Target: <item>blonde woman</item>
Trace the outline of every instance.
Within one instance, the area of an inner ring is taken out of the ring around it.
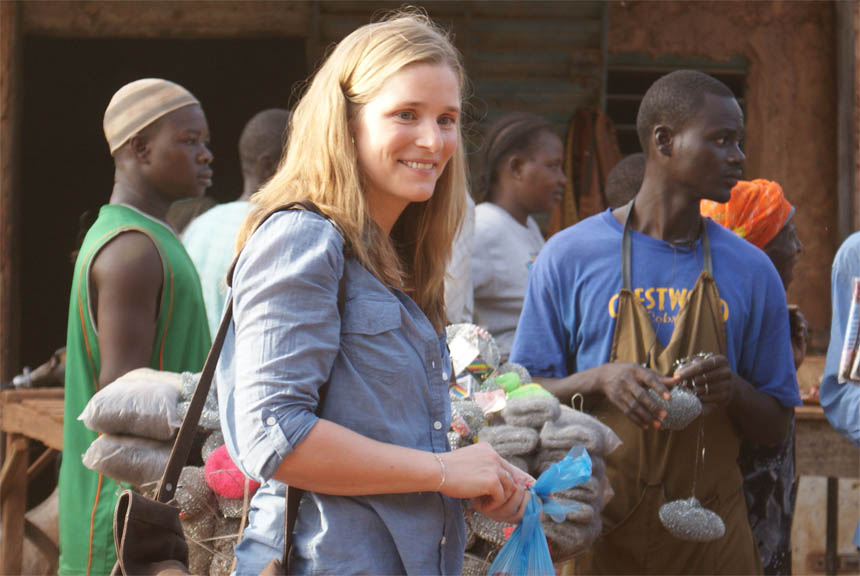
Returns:
[[[292,573],[448,574],[461,572],[465,533],[460,499],[472,499],[472,506],[498,520],[516,521],[523,514],[528,476],[503,461],[486,443],[451,452],[448,445],[450,361],[445,344],[444,277],[446,264],[465,204],[465,168],[460,131],[464,73],[459,56],[446,36],[424,15],[398,12],[384,21],[357,29],[340,43],[314,77],[292,116],[290,145],[278,172],[251,201],[254,209],[239,236],[240,256],[233,277],[234,321],[223,350],[217,376],[222,422],[230,453],[246,474],[264,483],[252,499],[249,526],[236,550],[238,574],[254,574],[280,553],[283,540],[284,483],[305,490],[295,527],[291,565]],[[271,210],[294,200],[310,200],[335,223],[307,210],[282,211],[262,221]],[[325,401],[320,409],[320,389],[327,383]]]

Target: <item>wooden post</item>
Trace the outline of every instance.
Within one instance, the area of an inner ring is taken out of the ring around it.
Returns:
[[[825,556],[825,573],[829,576],[836,576],[839,567],[838,554],[838,517],[839,509],[838,505],[839,479],[832,477],[827,477],[826,500],[826,533]]]
[[[855,214],[860,208],[856,195],[858,191],[854,189],[855,177],[854,173],[856,148],[858,145],[855,120],[855,66],[856,62],[854,42],[854,19],[855,4],[851,2],[835,2],[836,16],[837,86],[837,166],[838,231],[840,243],[855,230]]]
[[[0,475],[0,515],[2,515],[2,539],[0,539],[0,574],[20,574],[22,565],[22,553],[24,537],[26,504],[28,451],[29,443],[25,436],[17,434],[7,435],[6,456]]]
[[[1,2],[0,7],[0,382],[9,382],[16,372],[20,329],[18,293],[18,244],[15,240],[19,204],[17,195],[19,144],[21,73],[20,3],[16,2]]]

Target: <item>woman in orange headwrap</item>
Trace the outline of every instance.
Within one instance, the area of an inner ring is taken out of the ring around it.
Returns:
[[[742,445],[739,460],[744,479],[744,489],[750,524],[759,549],[765,574],[791,574],[791,555],[790,534],[796,490],[796,480],[794,462],[794,420],[784,444],[777,448],[766,448],[746,442]],[[802,249],[792,217],[794,209],[784,196],[782,188],[778,183],[762,179],[739,181],[732,191],[730,200],[723,204],[702,200],[701,213],[736,233],[761,249],[768,255],[780,275],[786,290],[793,278],[793,269],[799,258]],[[807,325],[803,316],[795,306],[788,306],[795,368],[800,367],[806,352]]]

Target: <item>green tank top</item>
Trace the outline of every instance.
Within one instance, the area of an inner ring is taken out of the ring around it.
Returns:
[[[109,574],[116,560],[112,530],[113,512],[118,495],[126,487],[83,466],[81,458],[97,435],[77,420],[89,400],[99,388],[98,378],[101,362],[97,332],[93,324],[89,300],[89,271],[99,250],[119,234],[133,230],[147,235],[158,249],[162,262],[164,278],[155,339],[149,363],[149,368],[176,372],[201,370],[210,346],[210,336],[198,275],[187,253],[173,231],[164,223],[124,205],[106,205],[101,208],[98,218],[87,233],[76,260],[70,300],[66,350],[63,454],[59,482],[60,575]]]

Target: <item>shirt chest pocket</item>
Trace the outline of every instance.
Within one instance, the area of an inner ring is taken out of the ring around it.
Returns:
[[[367,381],[393,378],[407,370],[415,370],[414,360],[410,356],[411,347],[401,332],[401,305],[395,301],[363,297],[348,299],[344,307],[341,332],[342,336],[341,345],[343,353],[362,378]]]

